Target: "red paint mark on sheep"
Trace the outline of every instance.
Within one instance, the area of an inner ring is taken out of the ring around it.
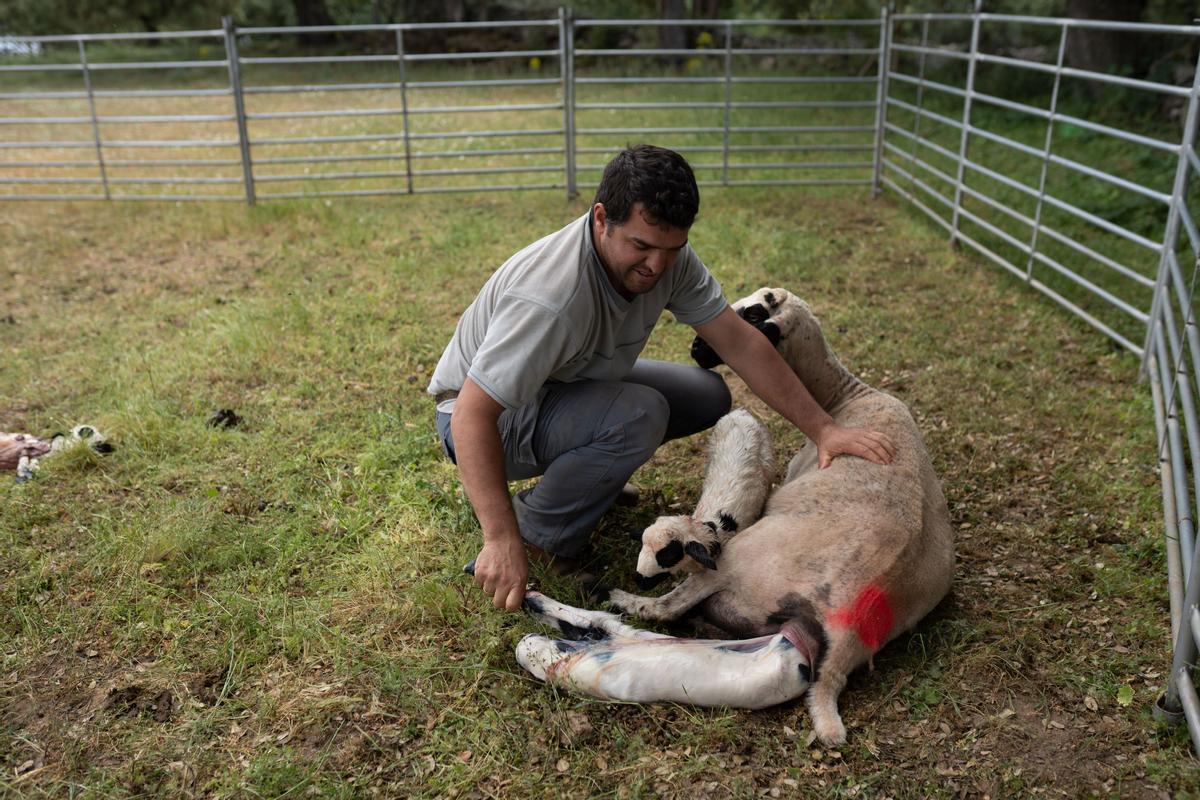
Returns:
[[[868,585],[856,597],[852,603],[835,610],[829,615],[828,620],[835,627],[854,629],[864,645],[874,650],[879,649],[885,642],[894,622],[893,612],[882,589],[873,585]]]

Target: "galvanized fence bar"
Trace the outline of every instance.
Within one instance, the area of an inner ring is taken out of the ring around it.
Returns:
[[[80,40],[77,44],[81,68],[87,97],[99,171],[105,199],[111,201],[111,196],[106,168],[104,161],[103,149],[92,86],[91,75],[88,65],[84,41]]]
[[[722,183],[728,186],[729,178],[729,164],[731,125],[733,102],[732,96],[733,76],[733,25],[726,23],[724,27],[724,37],[725,43],[723,64],[724,68],[724,104],[722,146]]]
[[[881,182],[883,142],[887,103],[883,102],[887,95],[888,75],[891,55],[890,44],[892,24],[889,18],[889,8],[885,3],[880,10],[880,30],[878,54],[878,82],[875,106],[876,117],[875,126],[875,143],[872,166],[872,195],[877,197],[881,190]]]
[[[407,92],[407,70],[405,60],[405,50],[402,30],[398,29],[395,32],[397,66],[399,71],[404,153],[406,186],[408,193],[412,194],[414,189],[412,168],[411,133]]]
[[[560,43],[559,60],[563,111],[564,159],[563,167],[568,200],[578,195],[577,186],[575,123],[575,112],[578,106],[575,100],[575,51],[574,46],[575,32],[573,12],[565,8],[559,8],[559,35]]]
[[[918,75],[916,79],[917,91],[915,107],[920,111],[923,107],[926,84],[926,53],[922,52],[919,56],[918,63]],[[917,113],[913,115],[912,145],[911,155],[915,158],[920,137],[922,114]],[[929,30],[929,20],[923,20],[921,27],[921,47],[927,46]],[[900,76],[890,68],[889,62],[889,72],[890,80]],[[886,107],[887,103],[887,95],[885,92],[880,104]],[[888,125],[885,118],[885,132],[882,136],[886,136]],[[893,21],[893,30],[896,23]],[[882,168],[880,172],[882,178]]]
[[[247,204],[254,205],[256,201],[256,194],[251,156],[251,149],[241,79],[235,27],[231,17],[223,17],[222,24],[230,84],[234,102],[239,147],[241,153],[243,180]]]
[[[1198,62],[1189,98],[1182,140],[1177,163],[1172,195],[1174,199],[1170,207],[1164,233],[1151,314],[1151,320],[1155,320],[1163,302],[1168,277],[1169,265],[1167,250],[1174,251],[1178,236],[1180,213],[1180,203],[1186,194],[1188,178],[1189,162],[1185,155],[1186,150],[1194,145],[1198,122],[1197,115],[1200,110],[1200,62]],[[1147,327],[1145,352],[1150,352],[1152,348],[1151,338],[1155,335],[1156,327],[1153,323]],[[1147,366],[1144,357],[1142,367],[1143,375]]]
[[[954,201],[951,224],[951,242],[956,241],[959,235],[959,220],[961,212],[962,192],[971,123],[971,109],[977,61],[979,53],[979,38],[980,28],[979,11],[983,0],[975,0],[975,14],[972,20],[972,26],[965,94],[964,101]]]
[[[1058,70],[1055,74],[1051,96],[1038,184],[1038,195],[1034,215],[1034,223],[1029,246],[1029,254],[1026,266],[1027,280],[1032,278],[1034,255],[1037,251],[1042,212],[1046,190],[1047,176],[1052,153],[1054,130],[1053,116],[1056,112],[1061,80],[1061,70],[1063,66],[1069,29],[1067,26],[1062,26],[1057,56]]]

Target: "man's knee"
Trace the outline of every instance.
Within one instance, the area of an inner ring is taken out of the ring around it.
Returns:
[[[615,426],[621,426],[628,449],[643,451],[647,459],[664,440],[670,418],[671,411],[669,403],[660,392],[650,387],[638,384],[625,383],[613,402],[607,418]]]
[[[714,426],[718,420],[730,412],[732,405],[732,396],[728,386],[722,376],[715,372],[704,369],[698,380],[699,391],[696,392],[696,417],[703,421],[702,430]]]

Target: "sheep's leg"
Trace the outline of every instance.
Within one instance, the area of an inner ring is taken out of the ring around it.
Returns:
[[[827,655],[821,663],[818,678],[808,691],[807,704],[814,731],[822,744],[829,746],[840,745],[846,741],[846,730],[838,709],[838,699],[845,686],[849,672],[864,661],[864,650],[854,633],[848,631],[836,635],[830,643]]]
[[[721,581],[719,573],[708,571],[702,573],[691,575],[681,584],[665,595],[655,598],[642,597],[617,589],[611,589],[605,599],[618,610],[636,615],[646,620],[669,621],[678,619],[691,609],[720,589]]]
[[[756,709],[778,704],[798,697],[809,686],[809,659],[782,633],[744,641],[692,640],[669,637],[650,639],[611,638],[596,642],[555,641],[539,635],[526,636],[516,647],[517,660],[538,679],[603,699],[638,702],[671,702]]]
[[[569,606],[539,592],[527,591],[523,606],[542,622],[562,632],[568,639],[597,641],[612,637],[639,639],[672,638],[665,635],[632,627],[623,623],[618,615],[608,612],[587,610]]]

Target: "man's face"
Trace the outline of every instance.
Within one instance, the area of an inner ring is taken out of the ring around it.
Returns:
[[[593,239],[596,250],[615,289],[626,299],[652,290],[666,272],[675,262],[688,240],[688,229],[660,225],[647,220],[642,203],[635,203],[628,219],[620,224],[608,223],[603,204],[597,203],[593,209]]]

